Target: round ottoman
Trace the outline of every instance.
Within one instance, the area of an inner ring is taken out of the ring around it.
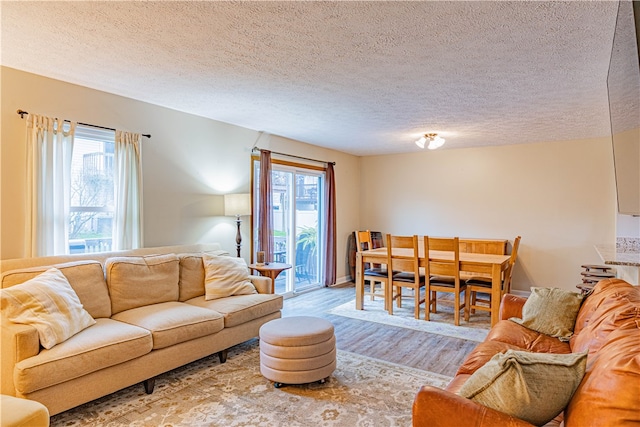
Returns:
[[[274,386],[278,388],[285,384],[303,384],[317,381],[324,382],[336,368],[336,354],[334,328],[331,322],[321,318],[304,316],[279,318],[268,322],[261,326],[259,333],[260,341],[260,370],[263,376],[274,382]]]

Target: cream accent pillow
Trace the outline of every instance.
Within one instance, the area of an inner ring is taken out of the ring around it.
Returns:
[[[221,250],[210,251],[195,253],[186,253],[178,254],[179,262],[179,301],[183,302],[193,298],[201,296],[205,294],[205,290],[204,281],[205,275],[202,257],[205,253],[216,256],[228,255],[228,252]]]
[[[482,405],[518,418],[538,426],[544,425],[562,412],[569,403],[584,375],[587,359],[587,352],[564,354],[536,353],[512,350],[508,350],[504,353],[499,353],[495,355],[466,381],[457,393]]]
[[[0,305],[3,315],[10,320],[16,323],[32,325],[38,332],[41,345],[45,348],[49,349],[62,342],[96,322],[83,307],[77,295],[62,272],[56,268],[52,268],[21,284],[0,290]]]
[[[244,295],[258,293],[249,279],[249,271],[245,261],[241,258],[235,258],[228,256],[214,256],[207,254],[203,254],[203,261],[205,272],[205,300],[210,300],[217,299],[234,295]]]
[[[573,330],[575,326],[576,319],[583,300],[583,295],[555,288],[549,288],[531,287],[531,294],[525,303],[522,310],[522,319],[518,318],[510,318],[509,320],[513,321],[533,330],[550,336],[559,338],[562,341],[568,341],[573,334]]]

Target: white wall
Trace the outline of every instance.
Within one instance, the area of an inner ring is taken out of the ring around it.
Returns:
[[[518,261],[514,271],[513,288],[519,290],[528,290],[530,286],[555,286],[575,291],[575,285],[580,282],[580,265],[586,263],[602,263],[592,245],[615,242],[616,203],[611,140],[604,138],[588,140],[449,150],[423,151],[401,155],[366,157],[361,161],[361,227],[390,233],[487,238],[506,238],[512,241],[518,235],[522,236]]]
[[[621,214],[617,214],[617,220],[616,237],[623,237],[640,238],[640,217],[636,216]]]
[[[24,257],[25,201],[25,121],[16,114],[16,109],[82,122],[151,134],[151,139],[143,138],[144,232],[145,247],[204,242],[218,242],[228,251],[235,253],[236,218],[223,216],[223,193],[250,193],[251,149],[259,134],[255,131],[48,78],[3,67],[0,71],[1,87],[1,136],[0,259]],[[337,225],[338,241],[338,279],[346,276],[346,241],[348,234],[358,226],[359,206],[354,196],[359,190],[359,158],[349,155],[274,136],[262,147],[293,154],[335,162],[338,213]],[[243,241],[243,257],[248,260],[251,238],[248,217],[242,224]]]

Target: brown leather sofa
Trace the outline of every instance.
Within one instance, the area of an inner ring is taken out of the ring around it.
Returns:
[[[584,427],[589,426],[640,426],[640,288],[618,279],[605,279],[598,283],[591,294],[584,301],[577,316],[574,334],[569,342],[564,342],[528,329],[507,319],[511,317],[521,317],[521,309],[527,299],[508,294],[503,297],[500,312],[500,320],[490,331],[485,341],[479,344],[468,356],[445,390],[425,385],[418,393],[413,403],[413,427],[499,426],[503,427],[532,426],[524,421],[486,407],[455,394],[469,377],[494,355],[509,349],[551,353],[564,353],[588,351],[587,366],[585,375],[565,411],[546,426]]]

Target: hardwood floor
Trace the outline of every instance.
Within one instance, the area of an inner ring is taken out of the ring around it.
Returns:
[[[352,283],[338,287],[324,288],[305,293],[285,300],[282,316],[308,315],[326,318],[334,324],[338,349],[415,368],[450,376],[454,375],[466,356],[478,343],[473,341],[469,341],[371,322],[363,321],[326,313],[332,308],[355,299],[355,287]]]

